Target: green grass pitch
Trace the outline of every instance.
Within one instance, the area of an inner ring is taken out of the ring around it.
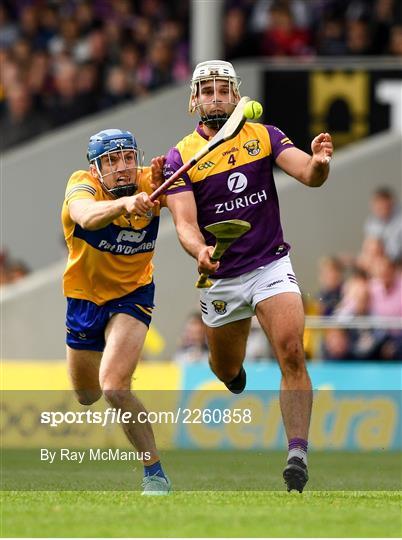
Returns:
[[[312,452],[310,456],[310,480],[303,495],[284,491],[281,475],[285,452],[199,451],[171,451],[163,453],[163,462],[176,490],[167,497],[142,497],[139,491],[127,491],[131,488],[138,489],[141,478],[141,466],[132,474],[133,464],[119,463],[104,476],[102,464],[97,464],[97,469],[91,470],[74,466],[68,475],[64,470],[49,469],[45,479],[23,451],[2,455],[2,485],[8,489],[14,486],[15,490],[2,492],[1,537],[290,537],[400,537],[402,533],[401,500],[401,459],[398,453],[382,453]],[[81,477],[82,491],[36,491],[35,487],[43,489],[48,478],[65,489],[76,488]],[[105,479],[109,478],[113,491],[100,490]],[[23,490],[23,478],[32,491]],[[252,490],[242,490],[243,485],[256,487]]]

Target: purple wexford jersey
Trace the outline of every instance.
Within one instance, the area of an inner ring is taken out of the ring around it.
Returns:
[[[218,271],[212,276],[216,278],[233,278],[267,264],[287,254],[290,248],[289,244],[284,242],[280,218],[278,198],[273,175],[273,163],[281,152],[295,146],[281,130],[273,126],[247,122],[238,135],[233,139],[222,144],[178,179],[167,191],[168,197],[184,191],[192,191],[196,200],[198,225],[208,245],[215,245],[215,238],[205,230],[205,226],[217,222],[232,219],[248,221],[251,225],[251,230],[232,244],[222,257]],[[194,132],[186,137],[167,153],[164,171],[165,178],[168,178],[206,144],[206,136],[200,124]]]

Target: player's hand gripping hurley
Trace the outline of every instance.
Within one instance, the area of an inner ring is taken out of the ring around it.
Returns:
[[[233,219],[235,220],[228,220],[215,223],[206,226],[205,229],[216,237],[216,244],[211,257],[211,262],[217,262],[234,241],[250,230],[251,226],[249,222]],[[196,284],[196,288],[207,288],[211,287],[212,283],[208,278],[208,274],[201,274]]]
[[[180,176],[191,168],[208,153],[223,143],[235,137],[241,130],[247,119],[251,118],[250,114],[246,115],[250,110],[249,106],[245,111],[246,103],[255,103],[249,97],[245,96],[240,99],[240,100],[233,112],[225,124],[207,144],[202,148],[187,162],[181,167],[168,179],[162,184],[150,195],[150,199],[154,201],[168,189]]]

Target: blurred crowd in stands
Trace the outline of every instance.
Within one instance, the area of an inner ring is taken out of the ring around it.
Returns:
[[[355,317],[402,317],[402,210],[396,195],[387,186],[377,189],[372,195],[370,212],[364,227],[363,241],[360,252],[354,256],[344,254],[327,256],[319,260],[318,277],[319,291],[315,297],[304,296],[306,315],[331,316],[335,327],[323,329],[306,329],[304,338],[307,360],[317,359],[345,361],[358,360],[402,360],[402,330],[389,328],[385,325],[354,329],[347,328]],[[175,359],[181,363],[206,362],[207,356],[205,329],[200,314],[194,313],[187,321]],[[256,318],[253,317],[246,355],[247,360],[256,361],[274,357],[269,344]]]
[[[356,56],[379,55],[402,56],[402,3],[398,0],[228,0],[225,18],[225,54],[227,59],[261,56],[268,57],[301,57],[308,58],[318,56]]]
[[[8,148],[43,132],[121,103],[134,100],[165,85],[189,80],[188,31],[188,1],[180,2],[173,0],[86,0],[47,1],[5,0],[0,5],[0,61],[2,68],[0,83],[0,122],[1,130],[0,149]]]
[[[51,129],[121,103],[132,101],[166,85],[188,81],[191,70],[189,54],[189,25],[191,0],[30,0],[3,0],[0,6],[0,149],[6,149]],[[310,58],[320,55],[381,55],[402,56],[402,2],[398,0],[226,0],[222,30],[225,58],[231,60],[248,57],[296,57]]]
[[[29,274],[30,270],[26,264],[22,261],[18,260],[13,260],[9,255],[7,251],[0,251],[0,287],[6,285],[14,283],[18,281],[24,277]]]
[[[364,237],[360,252],[354,258],[340,255],[325,257],[319,263],[319,279],[320,290],[315,303],[307,305],[307,312],[320,315],[332,316],[347,323],[354,317],[364,316],[383,317],[402,317],[402,211],[396,196],[387,186],[376,190],[371,197],[371,211],[364,227]],[[391,360],[402,359],[402,330],[378,327],[357,329],[335,328],[326,330],[323,337],[321,353],[322,358],[337,360],[369,360],[382,359]]]

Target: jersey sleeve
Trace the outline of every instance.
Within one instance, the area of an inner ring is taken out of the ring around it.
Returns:
[[[94,180],[91,176],[87,171],[76,171],[70,178],[67,185],[65,195],[65,199],[67,206],[72,200],[86,199],[90,199],[95,200],[96,198],[97,188]]]
[[[281,152],[287,149],[295,147],[294,146],[293,142],[287,137],[285,133],[278,128],[274,126],[270,125],[265,125],[268,132],[271,144],[272,154],[275,160],[277,159]]]
[[[164,168],[163,172],[165,181],[167,180],[183,165],[183,161],[179,151],[175,146],[174,148],[170,149],[166,156]],[[192,185],[189,177],[185,172],[167,189],[166,195],[169,195],[181,192],[188,191],[192,191]]]

